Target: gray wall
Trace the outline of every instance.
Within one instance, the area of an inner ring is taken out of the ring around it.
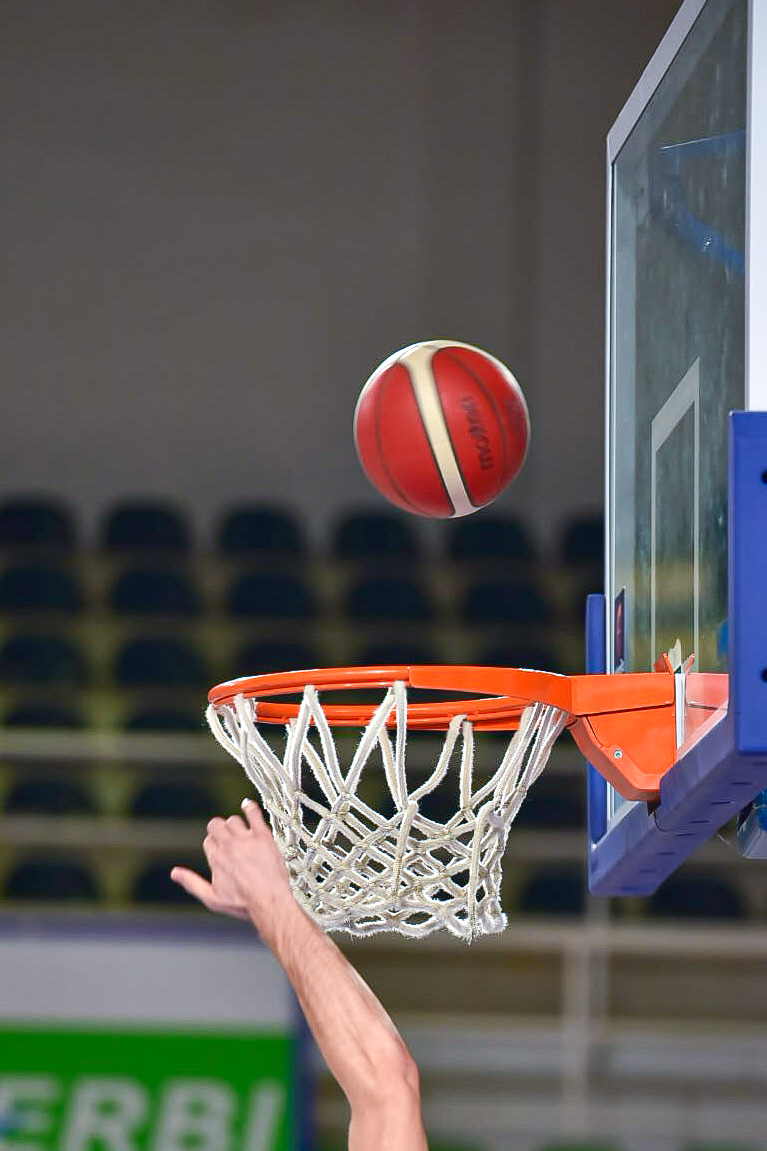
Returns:
[[[261,3],[232,0],[140,2],[6,0],[0,7],[0,242],[6,273],[0,282],[0,366],[5,411],[0,432],[0,492],[53,490],[74,501],[91,529],[105,504],[121,494],[161,493],[196,508],[203,535],[220,506],[239,498],[281,498],[304,509],[319,538],[341,505],[377,501],[361,474],[352,448],[351,419],[358,388],[377,362],[398,346],[436,334],[482,344],[510,363],[528,393],[534,440],[527,467],[502,504],[532,509],[545,541],[567,509],[602,504],[602,392],[604,135],[676,10],[676,0],[570,0],[386,0]]]

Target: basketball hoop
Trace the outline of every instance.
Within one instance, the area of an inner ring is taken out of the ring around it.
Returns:
[[[563,676],[544,672],[489,667],[433,666],[316,669],[237,679],[211,689],[207,717],[214,737],[243,767],[262,798],[276,840],[286,860],[296,898],[325,930],[342,930],[358,936],[388,930],[418,937],[442,927],[465,939],[504,930],[507,921],[500,904],[501,862],[511,824],[531,786],[543,771],[557,737],[567,726],[584,754],[626,798],[652,800],[675,757],[675,682],[668,660],[661,672],[615,676]],[[444,731],[445,738],[431,774],[416,785],[407,776],[405,760],[407,731]],[[510,740],[493,775],[480,785],[473,780],[475,736],[491,731],[510,731]],[[357,793],[362,775],[379,758],[393,805],[392,815],[380,814]],[[455,814],[444,823],[425,817],[418,804],[449,777],[454,763]],[[363,734],[349,764],[342,767],[333,733],[334,727],[359,727]],[[337,703],[323,698],[328,692],[376,690],[381,698],[363,703]],[[286,736],[280,758],[259,728],[262,724],[283,726]],[[433,702],[408,701],[408,688],[434,691],[441,697]]]

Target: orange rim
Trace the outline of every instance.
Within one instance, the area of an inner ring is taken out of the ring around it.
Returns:
[[[416,729],[443,730],[456,715],[463,715],[483,729],[515,729],[525,707],[537,702],[557,707],[575,719],[581,716],[673,704],[673,676],[655,673],[614,676],[567,676],[533,670],[461,665],[397,665],[380,667],[347,667],[303,670],[246,677],[216,685],[209,693],[208,700],[216,708],[233,703],[238,695],[258,701],[258,717],[261,722],[285,724],[297,716],[300,704],[278,698],[299,693],[310,683],[320,691],[388,688],[398,680],[413,688],[462,693],[468,698],[408,703],[408,726]],[[378,703],[337,704],[323,702],[323,711],[332,726],[362,726],[371,720]]]
[[[675,679],[670,661],[666,656],[652,672],[615,675],[564,675],[524,669],[458,665],[429,665],[312,669],[242,678],[217,685],[209,692],[209,703],[216,709],[233,704],[238,695],[258,701],[258,721],[285,725],[297,716],[300,704],[280,697],[300,694],[309,683],[320,691],[387,688],[399,680],[409,687],[445,693],[463,693],[464,698],[407,703],[407,727],[412,730],[444,730],[455,716],[464,715],[480,731],[508,731],[517,728],[524,709],[535,702],[553,706],[567,715],[567,724],[581,752],[625,798],[652,801],[658,797],[661,780],[676,761]],[[341,704],[322,701],[322,709],[332,726],[365,726],[381,702]],[[698,676],[694,683],[697,704],[712,717],[726,705],[727,675]]]

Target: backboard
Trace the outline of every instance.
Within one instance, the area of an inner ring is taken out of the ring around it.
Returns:
[[[607,139],[606,525],[605,594],[589,603],[589,671],[650,671],[662,653],[674,651],[678,660],[677,763],[664,780],[658,807],[625,802],[591,770],[589,780],[590,888],[602,894],[649,894],[696,847],[767,784],[767,689],[767,606],[758,600],[765,576],[767,523],[767,356],[763,302],[767,301],[767,243],[760,205],[767,203],[767,3],[763,0],[686,0]],[[693,672],[721,672],[729,676],[719,711],[701,726]]]

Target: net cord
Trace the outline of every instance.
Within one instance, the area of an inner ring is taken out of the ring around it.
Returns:
[[[434,770],[413,792],[408,791],[405,761],[407,734],[407,692],[404,683],[396,682],[388,689],[363,732],[345,775],[341,769],[333,732],[315,687],[307,685],[297,715],[285,725],[285,750],[281,761],[258,728],[258,702],[238,694],[233,703],[208,708],[207,719],[218,744],[240,762],[267,810],[275,837],[288,865],[296,898],[325,930],[340,929],[360,936],[387,929],[418,937],[442,926],[464,939],[504,929],[507,920],[500,907],[501,862],[510,826],[532,785],[540,774],[569,716],[551,705],[537,703],[526,708],[496,771],[474,791],[475,734],[472,723],[459,714],[450,721]],[[460,738],[462,744],[458,774],[458,810],[443,824],[422,815],[418,804],[446,779]],[[384,776],[396,810],[385,818],[356,794],[362,775],[377,747],[380,753]],[[302,789],[302,774],[308,767],[325,799],[324,805]],[[313,830],[305,824],[305,811],[317,819]],[[309,738],[316,731],[319,750]]]

